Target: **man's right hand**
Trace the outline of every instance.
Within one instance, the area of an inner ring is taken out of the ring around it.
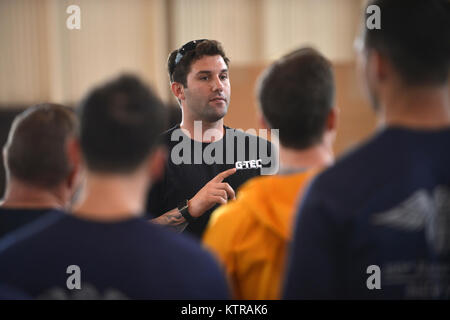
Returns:
[[[204,214],[208,210],[216,204],[226,204],[229,199],[231,200],[235,199],[235,193],[231,186],[227,183],[222,181],[236,172],[236,168],[232,168],[227,170],[220,173],[206,184],[203,188],[199,190],[193,198],[189,200],[188,205],[188,211],[192,217],[197,218]]]

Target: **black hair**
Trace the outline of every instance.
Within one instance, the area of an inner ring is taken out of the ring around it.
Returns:
[[[311,48],[302,48],[285,56],[270,66],[261,77],[257,91],[259,103],[266,121],[272,129],[279,129],[279,135],[280,143],[288,148],[303,149],[313,146],[321,141],[325,128],[328,115],[334,104],[334,78],[331,63],[317,51]]]
[[[204,56],[208,56],[221,55],[224,61],[228,67],[230,59],[226,56],[221,44],[217,41],[204,39],[205,40],[200,40],[193,50],[190,50],[184,53],[178,63],[176,63],[177,55],[181,49],[174,50],[169,54],[168,61],[168,69],[169,77],[171,82],[177,82],[181,83],[185,87],[187,87],[187,76],[190,71],[191,64],[200,59]]]
[[[162,103],[155,94],[136,77],[131,75],[124,75],[90,91],[79,108],[80,122],[80,143],[84,159],[88,168],[93,171],[112,173],[126,173],[131,172],[137,168],[153,150],[158,141],[158,137],[166,127],[165,120],[165,109]]]
[[[450,0],[374,0],[369,2],[367,6],[376,5],[380,10],[380,29],[368,29],[364,22],[363,35],[365,49],[375,49],[389,59],[405,84],[410,85],[438,85],[445,84],[448,80],[450,65]],[[370,14],[365,13],[364,18],[368,18]]]

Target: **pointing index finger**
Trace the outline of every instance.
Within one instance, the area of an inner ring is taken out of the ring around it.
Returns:
[[[221,182],[228,177],[236,172],[236,168],[232,168],[227,170],[226,170],[218,174],[214,179],[217,182]]]

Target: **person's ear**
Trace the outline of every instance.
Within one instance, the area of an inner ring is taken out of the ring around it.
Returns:
[[[7,169],[7,161],[8,153],[7,146],[5,145],[2,150],[3,162],[5,169]]]
[[[185,99],[184,88],[183,84],[182,84],[178,82],[172,82],[171,85],[171,90],[172,92],[179,101],[181,101]]]
[[[326,130],[329,131],[336,131],[338,124],[339,115],[340,111],[338,107],[336,106],[332,108],[331,108],[327,117],[326,124]]]
[[[70,170],[69,174],[67,178],[67,184],[68,188],[72,189],[77,186],[80,181],[81,161],[81,148],[77,139],[73,138],[68,138],[67,143],[67,154]]]
[[[150,157],[149,159],[148,166],[148,170],[151,181],[152,184],[161,179],[164,173],[164,169],[167,157],[167,151],[166,147],[162,146],[158,146],[153,152]]]
[[[387,58],[376,50],[371,50],[367,57],[367,62],[369,70],[369,75],[373,76],[372,81],[375,80],[375,83],[384,82],[388,76],[391,70],[391,67]]]
[[[324,136],[323,135],[324,142],[331,150],[333,147],[333,145],[336,139],[338,122],[339,114],[339,110],[336,106],[332,108],[331,108],[329,112],[326,120]]]
[[[257,112],[257,121],[260,128],[264,129],[269,130],[271,129],[264,117],[261,111],[259,109]]]

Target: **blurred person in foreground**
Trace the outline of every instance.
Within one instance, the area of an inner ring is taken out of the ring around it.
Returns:
[[[378,130],[370,139],[338,161],[315,179],[300,206],[284,294],[286,299],[429,299],[450,297],[450,111],[449,87],[450,49],[450,0],[418,0],[398,1],[376,0],[367,4],[377,6],[381,15],[380,28],[364,28],[359,56],[368,95],[378,117]]]
[[[30,107],[18,115],[13,121],[3,153],[7,181],[5,194],[0,205],[0,239],[6,235],[36,220],[51,211],[62,213],[69,208],[80,185],[80,168],[78,159],[68,159],[68,144],[75,138],[78,127],[78,122],[73,111],[64,106],[50,103],[43,103]]]
[[[225,280],[213,258],[193,240],[163,229],[142,218],[148,187],[161,175],[166,152],[156,142],[165,125],[164,107],[156,96],[138,79],[133,76],[122,76],[92,90],[83,101],[79,109],[80,125],[79,139],[70,145],[70,156],[81,159],[86,173],[85,196],[79,207],[70,215],[54,215],[43,218],[31,228],[15,235],[17,240],[13,245],[0,243],[0,282],[35,298],[52,299],[226,299],[228,295]]]

